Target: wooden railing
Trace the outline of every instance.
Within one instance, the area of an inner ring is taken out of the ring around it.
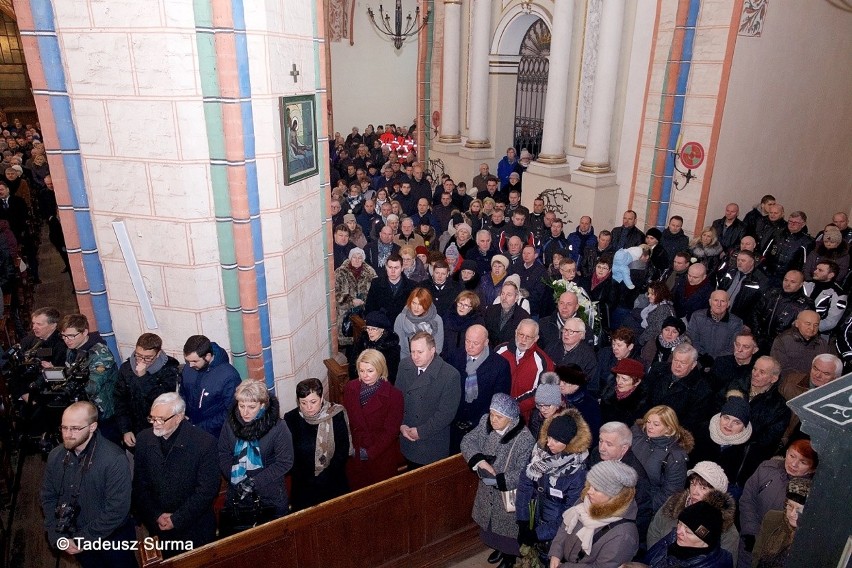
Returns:
[[[478,528],[471,519],[471,510],[478,482],[459,454],[444,460],[233,536],[167,560],[150,559],[143,565],[161,568],[239,568],[271,565],[298,568],[404,567],[408,568],[447,566],[453,562],[473,555],[484,548],[477,536]]]

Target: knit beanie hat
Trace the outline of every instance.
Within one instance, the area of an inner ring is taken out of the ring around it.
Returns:
[[[474,272],[478,272],[478,266],[475,260],[465,260],[461,263],[460,270],[469,270]]]
[[[662,236],[662,232],[658,228],[654,227],[651,228],[646,231],[646,236],[650,236],[653,237],[659,241],[660,241]]]
[[[702,461],[695,464],[695,466],[687,472],[688,476],[694,474],[699,476],[708,483],[716,490],[725,493],[728,488],[728,479],[723,469],[717,463],[710,461]]]
[[[577,435],[577,426],[573,418],[564,414],[562,416],[558,416],[551,421],[547,431],[547,435],[557,441],[562,443],[567,444]]]
[[[810,492],[812,484],[812,479],[801,477],[793,477],[788,483],[787,487],[786,498],[800,504],[804,504]]]
[[[558,385],[550,384],[539,384],[535,392],[535,400],[536,404],[550,405],[557,406],[561,406],[562,402],[561,392]]]
[[[704,501],[700,501],[685,508],[678,517],[678,520],[683,523],[699,538],[711,548],[715,548],[719,544],[722,531],[722,513],[715,507]]]
[[[664,320],[660,329],[664,329],[667,327],[675,327],[678,331],[680,335],[684,334],[686,330],[686,326],[682,320],[674,316],[669,316]]]
[[[504,268],[509,269],[507,268],[511,265],[507,257],[503,255],[499,254],[493,257],[491,261],[492,266],[496,261],[502,264],[503,264]]]
[[[415,251],[416,255],[421,255],[419,254],[428,255],[429,250],[428,249],[428,248],[422,245],[420,245],[416,247]]]
[[[586,479],[595,489],[613,497],[617,495],[626,487],[635,487],[638,480],[637,472],[631,467],[619,461],[608,460],[602,461],[592,467],[588,472]]]
[[[509,395],[504,393],[496,393],[492,398],[490,405],[490,409],[510,419],[515,419],[519,417],[520,413],[517,401]]]
[[[720,414],[731,416],[738,419],[743,422],[743,425],[747,427],[750,422],[750,405],[744,398],[737,396],[730,396],[721,409]]]

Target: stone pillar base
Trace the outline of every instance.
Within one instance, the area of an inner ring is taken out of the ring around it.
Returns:
[[[537,161],[532,161],[530,164],[525,174],[530,173],[549,178],[568,178],[571,173],[571,167],[567,162],[560,164],[548,164]]]
[[[440,136],[439,139],[432,143],[432,150],[440,152],[450,154],[458,154],[462,146],[460,140],[456,142],[447,142],[440,139]]]
[[[614,172],[600,173],[590,173],[579,169],[571,172],[571,181],[577,184],[592,188],[602,188],[614,186],[616,185],[616,175]]]
[[[493,159],[495,156],[494,149],[490,147],[486,148],[473,148],[466,146],[462,146],[458,152],[459,156],[465,158],[473,160],[478,160]]]

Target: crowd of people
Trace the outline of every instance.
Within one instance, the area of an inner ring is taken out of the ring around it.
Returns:
[[[847,308],[850,229],[844,212],[812,238],[801,210],[788,214],[768,195],[740,221],[736,203],[691,241],[683,232],[683,219],[673,215],[665,229],[639,230],[634,211],[625,211],[621,226],[596,232],[588,215],[567,235],[562,220],[537,197],[531,211],[521,205],[523,171],[529,156],[510,147],[493,176],[485,163],[468,186],[447,176],[433,181],[390,125],[332,140],[333,245],[338,343],[351,366],[341,405],[327,400],[321,380],[304,379],[295,386],[295,408],[281,415],[281,403],[261,383],[240,380],[225,351],[202,335],[187,339],[183,366],[163,352],[159,336],[143,333],[128,360],[118,364],[81,314],[65,316],[49,308],[32,313],[32,333],[21,345],[51,347],[44,367],[84,362],[89,368],[88,399],[65,409],[61,422],[63,443],[50,454],[42,492],[46,527],[52,546],[65,534],[125,540],[135,518],[164,542],[208,543],[217,536],[213,505],[222,482],[228,487],[217,533],[223,536],[322,502],[460,452],[480,481],[472,514],[484,543],[494,550],[487,561],[501,566],[616,566],[637,561],[653,567],[783,567],[819,460],[786,400],[836,379],[852,365],[852,312]],[[105,565],[100,552],[72,550],[84,565]],[[32,406],[33,384],[14,387],[15,399]],[[61,523],[60,508],[73,503],[78,511],[70,528]],[[129,557],[110,557],[110,566],[131,565]],[[111,469],[109,476],[87,474],[94,467]]]

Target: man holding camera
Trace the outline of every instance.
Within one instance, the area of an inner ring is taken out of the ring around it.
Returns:
[[[75,557],[84,568],[109,566],[114,568],[137,567],[137,562],[132,547],[135,536],[134,525],[130,516],[131,496],[130,468],[123,450],[102,436],[98,430],[98,409],[90,402],[76,402],[69,406],[62,415],[61,429],[63,445],[53,449],[49,455],[42,485],[41,496],[45,528],[50,545]]]

